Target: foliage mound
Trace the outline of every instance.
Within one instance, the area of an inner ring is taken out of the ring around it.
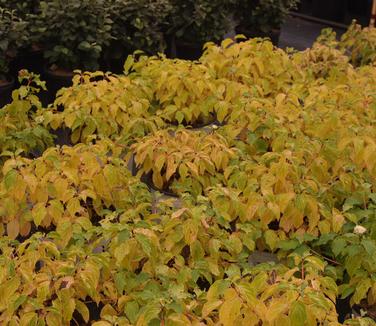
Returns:
[[[194,62],[136,55],[127,59],[122,76],[99,73],[77,73],[72,87],[61,90],[54,104],[42,110],[31,85],[24,86],[14,93],[14,102],[2,110],[13,126],[4,133],[15,139],[13,127],[43,128],[41,155],[28,155],[35,146],[24,142],[9,141],[1,149],[5,155],[0,176],[0,217],[2,237],[0,244],[0,323],[6,325],[170,325],[313,325],[375,325],[376,282],[375,278],[376,236],[376,66],[369,64],[354,65],[327,32],[312,48],[302,52],[277,50],[268,40],[258,39],[236,43],[228,39],[220,45],[208,44],[202,59]],[[53,146],[49,130],[70,129],[74,146]],[[340,313],[340,305],[348,305],[346,314]]]
[[[14,151],[18,155],[22,154],[31,157],[36,156],[42,152],[49,146],[53,145],[53,137],[45,127],[40,122],[38,111],[43,107],[37,95],[41,90],[45,89],[44,82],[40,82],[37,76],[30,75],[25,71],[20,71],[19,82],[23,85],[12,93],[13,102],[0,110],[0,117],[1,121],[0,132],[0,165],[8,157],[13,155]]]

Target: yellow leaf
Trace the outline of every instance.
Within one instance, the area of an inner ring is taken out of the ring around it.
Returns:
[[[111,326],[113,325],[109,322],[105,321],[98,321],[93,323],[92,322],[92,326]]]
[[[368,300],[370,305],[376,305],[376,283],[373,283],[373,284],[368,294]]]
[[[76,310],[78,311],[85,323],[87,323],[89,322],[90,314],[88,307],[84,303],[79,300],[76,300]]]
[[[240,298],[236,297],[228,300],[225,300],[221,307],[220,306],[219,315],[219,319],[222,325],[225,326],[233,326],[235,325],[235,321],[238,317],[240,314],[241,305],[242,305]]]
[[[153,171],[158,171],[156,172],[160,173],[164,165],[165,161],[165,155],[163,154],[161,154],[156,157],[154,161],[155,163],[154,162],[154,167]]]
[[[166,181],[169,181],[172,176],[176,171],[178,165],[177,164],[174,160],[173,156],[169,156],[167,162],[166,177]]]
[[[283,93],[279,94],[276,97],[276,108],[279,109],[284,101],[286,97],[286,94],[281,94]]]
[[[186,164],[191,171],[191,173],[192,171],[195,177],[199,177],[199,173],[198,168],[196,165],[191,162],[186,162]]]
[[[62,325],[62,320],[60,316],[55,312],[48,312],[46,316],[46,322],[48,326],[58,326]],[[29,325],[31,325],[30,323]]]
[[[33,207],[32,212],[33,220],[36,226],[39,226],[42,222],[44,218],[45,218],[47,214],[47,210],[44,203],[38,203]]]
[[[223,301],[221,300],[218,300],[214,301],[210,301],[205,303],[202,309],[202,316],[205,317],[206,317],[211,314],[210,313],[218,308],[222,305]]]
[[[82,210],[79,199],[77,198],[73,198],[69,200],[67,204],[67,209],[72,218],[73,217],[74,217],[76,213],[78,213]]]
[[[188,209],[186,208],[182,208],[172,214],[171,217],[173,219],[178,218],[183,215],[187,210],[188,212]]]
[[[34,312],[25,312],[27,313],[23,313],[20,318],[19,326],[24,326],[37,325],[38,315]],[[56,318],[54,318],[52,323],[47,325],[57,326],[62,324],[60,323],[53,323],[56,321]],[[62,320],[60,319],[59,319],[59,322]]]
[[[100,315],[104,320],[105,316],[116,316],[118,314],[117,312],[111,305],[107,304],[102,308]]]
[[[153,184],[159,189],[163,189],[164,184],[163,179],[159,172],[157,172],[154,170],[153,169],[152,178]]]
[[[345,218],[344,217],[337,209],[333,208],[332,213],[333,217],[332,222],[333,231],[337,233],[341,230],[342,227],[345,222]]]
[[[193,221],[187,221],[183,226],[183,231],[186,244],[191,245],[197,238],[198,228],[197,224],[192,222]]]
[[[280,209],[281,213],[283,214],[291,200],[295,198],[295,193],[282,193],[284,194],[280,194],[276,195],[276,200]]]

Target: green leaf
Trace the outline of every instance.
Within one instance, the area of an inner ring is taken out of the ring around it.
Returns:
[[[21,283],[19,278],[17,277],[13,277],[9,280],[5,281],[4,280],[0,286],[0,310],[4,310],[11,301],[10,299],[12,296],[17,290]]]
[[[347,257],[345,264],[346,269],[350,276],[353,276],[359,269],[362,263],[362,257],[359,255],[353,255],[355,256],[351,256]]]
[[[14,305],[14,309],[15,311],[23,304],[27,301],[28,297],[29,296],[23,295],[20,296],[15,300]]]
[[[132,67],[134,63],[134,57],[131,55],[129,55],[126,60],[124,64],[124,72],[126,75],[129,74],[130,70]]]
[[[36,226],[39,226],[46,216],[47,215],[47,211],[45,206],[43,203],[39,203],[33,208],[32,212],[33,220]]]
[[[346,247],[347,243],[344,239],[340,238],[336,238],[333,242],[331,247],[334,254],[336,256],[340,255],[345,247]]]
[[[277,247],[283,250],[287,251],[295,249],[300,245],[298,240],[294,239],[292,240],[284,240],[279,242]]]
[[[211,285],[207,293],[207,295],[206,297],[208,301],[213,301],[221,297],[225,291],[225,290],[229,288],[231,284],[229,280],[217,280]]]
[[[296,301],[292,303],[291,309],[289,315],[291,323],[291,326],[299,326],[304,325],[307,319],[307,317],[306,308],[304,304],[299,301]]]
[[[154,319],[158,319],[159,315],[161,311],[161,307],[159,303],[152,303],[148,304],[142,308],[141,309],[139,313],[139,319],[143,319],[145,324],[147,325],[148,323]]]
[[[366,250],[367,253],[371,256],[375,256],[376,254],[376,245],[374,240],[368,239],[362,239],[361,243]]]
[[[139,242],[142,247],[143,251],[147,254],[146,255],[150,257],[152,252],[151,242],[149,238],[146,236],[142,234],[136,234],[135,237],[138,242]]]
[[[275,231],[271,230],[267,230],[264,235],[266,244],[270,247],[271,250],[274,250],[276,247],[279,239],[278,238]]]
[[[180,124],[181,124],[185,117],[183,113],[179,111],[177,113],[176,111],[175,118],[178,122]]]
[[[139,308],[139,306],[137,302],[135,301],[130,301],[125,304],[124,311],[129,321],[133,324],[135,324],[138,318]]]
[[[340,286],[339,287],[339,292],[341,295],[341,299],[345,299],[353,293],[354,293],[355,289],[354,287],[348,284],[344,284]]]
[[[7,190],[8,190],[14,186],[16,182],[17,178],[17,171],[15,170],[11,170],[5,175],[4,179],[4,183]]]
[[[364,279],[363,279],[356,285],[354,294],[352,297],[351,302],[354,304],[360,304],[361,300],[366,298],[367,296],[368,290],[371,288],[372,284],[371,280],[368,278]]]

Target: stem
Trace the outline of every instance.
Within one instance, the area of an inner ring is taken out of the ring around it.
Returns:
[[[310,249],[311,252],[330,262],[336,265],[342,265],[342,264],[325,256],[322,255],[316,251],[312,249]]]

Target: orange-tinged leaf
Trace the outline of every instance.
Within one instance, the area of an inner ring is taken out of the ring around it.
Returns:
[[[18,235],[20,231],[20,228],[19,221],[17,218],[13,218],[7,225],[7,232],[8,236],[12,239],[15,239]]]
[[[31,230],[31,223],[27,221],[25,222],[21,222],[20,226],[20,230],[19,231],[20,235],[25,237],[25,236],[29,235],[29,234]]]
[[[344,223],[345,223],[345,219],[344,217],[337,209],[333,208],[332,213],[333,217],[332,222],[333,231],[337,233],[341,230]]]

